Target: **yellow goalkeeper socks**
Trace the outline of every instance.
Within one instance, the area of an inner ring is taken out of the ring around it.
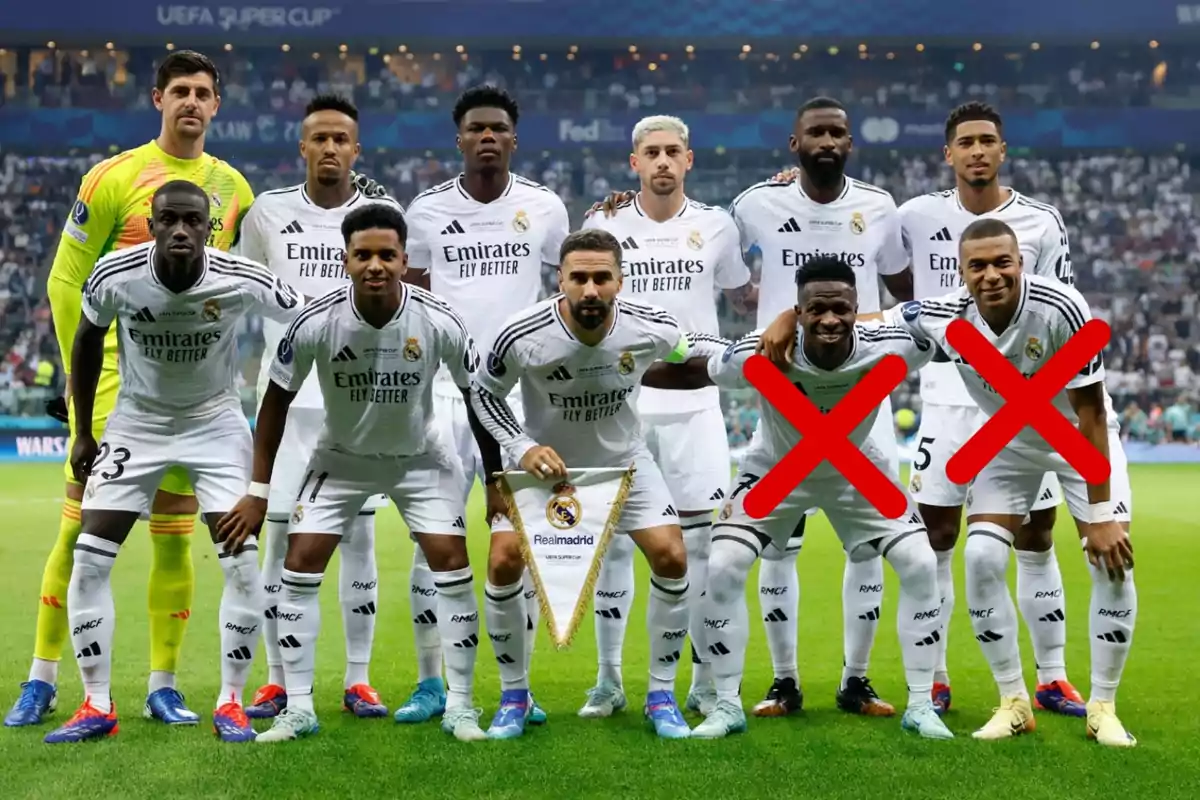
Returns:
[[[81,530],[81,502],[65,498],[62,507],[58,537],[45,565],[41,586],[34,656],[37,661],[55,663],[61,660],[63,648],[69,633],[67,610],[67,592],[73,566],[74,548]],[[45,675],[33,676],[54,684],[55,679],[47,673],[57,670],[44,662],[41,667]]]
[[[177,515],[154,513],[150,518],[152,561],[148,594],[150,618],[151,671],[175,673],[177,669],[194,593],[194,569],[191,554],[191,535],[193,531],[195,514]]]

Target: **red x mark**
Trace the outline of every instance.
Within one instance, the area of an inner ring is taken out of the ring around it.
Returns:
[[[959,485],[968,483],[1026,426],[1032,427],[1090,484],[1104,483],[1110,475],[1110,464],[1080,432],[1050,402],[1075,375],[1097,356],[1109,342],[1111,329],[1105,322],[1095,319],[1089,321],[1028,380],[970,323],[958,318],[947,329],[948,341],[978,373],[1007,402],[947,461],[946,472],[949,479]]]
[[[896,519],[906,511],[907,501],[902,491],[846,437],[905,379],[908,365],[898,355],[888,355],[862,378],[832,410],[824,414],[764,356],[754,354],[744,365],[743,374],[771,405],[790,422],[804,438],[747,493],[744,504],[747,514],[754,519],[762,519],[770,513],[823,461],[828,460],[885,518]]]

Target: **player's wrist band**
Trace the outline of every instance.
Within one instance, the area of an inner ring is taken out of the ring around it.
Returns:
[[[1089,506],[1090,523],[1098,523],[1115,521],[1115,516],[1113,508],[1114,504],[1110,501],[1095,503]]]
[[[247,490],[247,494],[254,497],[265,500],[269,499],[269,484],[260,482],[251,482]]]

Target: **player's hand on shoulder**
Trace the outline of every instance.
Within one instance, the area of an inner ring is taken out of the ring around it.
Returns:
[[[225,551],[235,555],[241,553],[245,543],[250,537],[257,534],[260,530],[267,512],[267,500],[250,495],[246,495],[228,512],[217,523],[217,542],[223,544]]]
[[[1129,536],[1120,523],[1111,521],[1090,524],[1086,538],[1085,549],[1090,563],[1098,569],[1105,569],[1112,581],[1124,581],[1125,570],[1134,567],[1132,546]]]
[[[564,462],[550,446],[536,445],[527,451],[520,459],[519,466],[524,470],[535,477],[544,480],[548,480],[554,478],[563,479],[567,478],[567,468]]]
[[[364,174],[351,171],[350,176],[352,182],[364,196],[371,198],[380,198],[388,196],[387,190],[375,180]]]
[[[81,484],[86,484],[99,450],[98,444],[93,436],[89,434],[78,434],[71,449],[70,462],[75,480]]]
[[[789,365],[792,361],[796,340],[796,330],[797,318],[794,310],[790,309],[778,315],[761,334],[755,350],[756,354],[763,355],[776,366],[782,369]]]
[[[801,170],[798,166],[793,166],[787,170],[777,173],[771,180],[775,183],[791,183],[799,179]]]
[[[610,217],[614,216],[619,206],[632,201],[636,195],[636,192],[632,190],[627,190],[622,192],[614,191],[609,194],[605,199],[594,204],[589,210],[585,216],[589,218],[598,212],[603,211],[605,217]]]

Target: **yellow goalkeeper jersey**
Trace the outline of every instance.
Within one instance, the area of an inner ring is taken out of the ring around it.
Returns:
[[[201,186],[209,196],[211,218],[208,245],[227,251],[235,245],[241,221],[255,198],[244,176],[229,164],[207,153],[196,159],[182,159],[170,156],[153,141],[119,154],[96,165],[85,175],[76,201],[64,227],[48,281],[53,321],[66,373],[71,374],[71,349],[81,315],[82,290],[97,261],[108,253],[147,242],[152,238],[149,227],[153,194],[164,184],[173,180],[186,180]],[[106,369],[116,367],[116,326],[112,327],[106,345]]]

